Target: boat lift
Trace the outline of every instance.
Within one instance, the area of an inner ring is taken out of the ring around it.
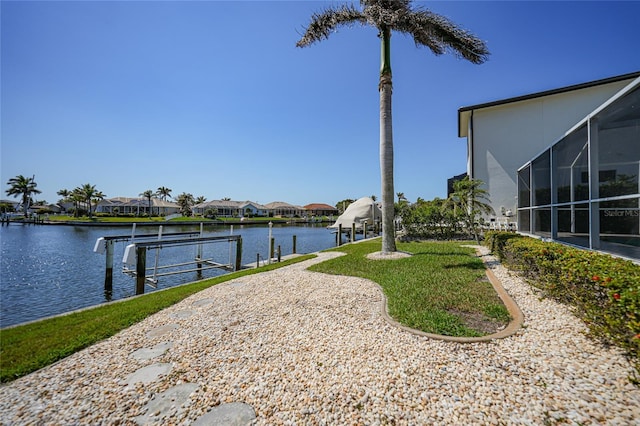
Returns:
[[[235,235],[208,237],[203,237],[202,225],[199,233],[198,231],[162,234],[162,226],[160,226],[158,234],[135,235],[135,225],[131,235],[102,237],[97,240],[93,252],[106,253],[105,292],[112,292],[113,268],[113,243],[117,241],[134,241],[125,248],[123,259],[123,273],[136,278],[136,295],[144,293],[145,283],[155,288],[159,277],[183,273],[194,272],[200,273],[204,270],[216,268],[234,271],[241,269],[242,240],[241,235]],[[159,252],[163,247],[176,246],[192,246],[197,244],[197,254],[193,261],[186,262],[169,265],[159,265]],[[202,250],[204,244],[223,242],[236,242],[236,253],[234,265],[231,261],[231,253],[228,264],[214,262],[213,259],[203,259]],[[147,249],[156,249],[154,266],[147,268]],[[168,268],[177,268],[196,264],[196,268],[167,271]],[[153,271],[152,275],[147,277],[147,271]]]

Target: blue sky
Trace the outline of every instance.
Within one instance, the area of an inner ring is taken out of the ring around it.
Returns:
[[[185,191],[209,199],[228,198],[261,202],[283,201],[301,205],[316,202],[334,204],[343,199],[379,194],[379,41],[373,29],[361,27],[344,28],[321,43],[302,49],[294,47],[312,13],[340,2],[294,1],[1,1],[1,198],[6,198],[7,180],[17,175],[34,176],[42,193],[36,199],[57,202],[56,191],[91,183],[109,197],[131,196],[162,186],[171,187],[173,197]],[[403,192],[410,201],[446,196],[446,179],[466,170],[466,140],[457,137],[457,110],[461,107],[596,80],[640,70],[637,42],[640,2],[538,2],[437,1],[413,3],[443,15],[486,41],[492,55],[484,65],[474,65],[450,55],[435,56],[398,33],[392,37],[395,192]]]

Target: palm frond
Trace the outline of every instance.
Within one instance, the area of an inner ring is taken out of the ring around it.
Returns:
[[[469,32],[457,26],[445,17],[424,9],[417,9],[406,15],[395,25],[394,29],[412,36],[416,45],[428,47],[434,54],[439,55],[448,52],[477,64],[485,62],[489,56],[489,52],[486,43]]]
[[[341,26],[349,26],[357,23],[362,24],[366,24],[366,19],[362,12],[361,12],[351,5],[344,5],[336,9],[328,9],[323,12],[313,14],[310,22],[301,38],[296,44],[297,47],[305,47],[322,40],[326,39]]]

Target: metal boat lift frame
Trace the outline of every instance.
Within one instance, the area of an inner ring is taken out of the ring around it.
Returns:
[[[236,271],[241,269],[242,261],[242,239],[241,235],[229,235],[227,236],[185,238],[144,242],[138,242],[131,244],[126,249],[135,251],[135,271],[124,267],[123,272],[129,275],[136,277],[136,295],[143,294],[144,292],[145,283],[155,284],[157,282],[156,277],[190,272],[196,272],[216,268],[226,269],[230,271]],[[200,252],[194,261],[171,265],[159,266],[155,265],[154,268],[146,268],[146,259],[147,249],[160,249],[167,246],[173,246],[190,245],[219,242],[221,241],[236,242],[236,248],[235,265],[215,263],[210,259],[203,259]],[[184,266],[190,264],[197,264],[197,268],[184,270],[167,272],[158,274],[156,270],[179,266]],[[152,278],[146,276],[147,270],[155,270]]]

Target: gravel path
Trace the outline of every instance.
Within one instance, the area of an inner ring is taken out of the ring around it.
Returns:
[[[587,329],[565,308],[549,300],[542,300],[520,279],[494,263],[491,268],[525,314],[525,326],[513,336],[484,343],[453,343],[430,339],[403,331],[385,321],[381,312],[381,291],[377,285],[363,279],[306,272],[305,267],[336,255],[322,252],[317,259],[224,283],[197,294],[108,339],[47,368],[0,387],[0,424],[27,424],[67,425],[76,424],[217,424],[212,415],[224,408],[244,410],[242,422],[262,425],[427,424],[601,424],[624,425],[636,424],[640,418],[640,391],[626,380],[632,369],[618,351],[601,347],[582,336]]]

